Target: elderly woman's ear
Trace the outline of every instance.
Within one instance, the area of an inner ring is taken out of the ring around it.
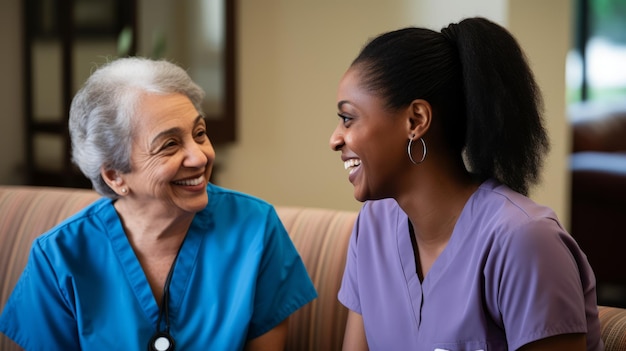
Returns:
[[[122,178],[117,170],[101,168],[101,174],[103,179],[108,186],[115,192],[120,196],[127,195],[129,190],[125,183],[123,178]]]

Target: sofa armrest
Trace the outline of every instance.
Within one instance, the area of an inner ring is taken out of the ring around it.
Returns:
[[[599,314],[601,325],[601,333],[605,346],[605,351],[611,351],[626,350],[626,309],[606,306],[598,306]]]

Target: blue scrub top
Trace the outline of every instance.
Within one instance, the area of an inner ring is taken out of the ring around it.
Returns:
[[[208,185],[209,204],[204,210],[196,214],[176,261],[170,285],[169,311],[170,329],[178,350],[242,350],[247,340],[263,335],[317,295],[300,257],[272,206],[257,198],[213,185]],[[0,330],[26,350],[144,350],[156,330],[159,310],[145,275],[127,239],[111,199],[102,198],[35,240],[28,263],[0,317]]]

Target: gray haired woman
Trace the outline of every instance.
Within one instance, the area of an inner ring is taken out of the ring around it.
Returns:
[[[209,183],[215,156],[200,108],[204,93],[181,68],[169,62],[138,58],[124,58],[110,62],[94,72],[72,102],[69,122],[74,161],[103,197],[35,240],[28,263],[0,318],[0,330],[27,350],[53,349],[58,350],[142,350],[235,350],[282,349],[285,341],[288,316],[317,296],[303,264],[273,207],[263,200]]]

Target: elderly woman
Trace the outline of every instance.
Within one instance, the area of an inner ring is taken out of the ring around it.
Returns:
[[[280,350],[284,348],[288,316],[317,296],[302,262],[272,206],[257,198],[213,185],[209,181],[215,156],[200,109],[204,93],[180,67],[168,62],[137,58],[117,59],[95,71],[73,100],[69,122],[74,161],[104,197],[43,235],[34,242],[28,263],[0,318],[0,330],[26,350],[258,350]]]

